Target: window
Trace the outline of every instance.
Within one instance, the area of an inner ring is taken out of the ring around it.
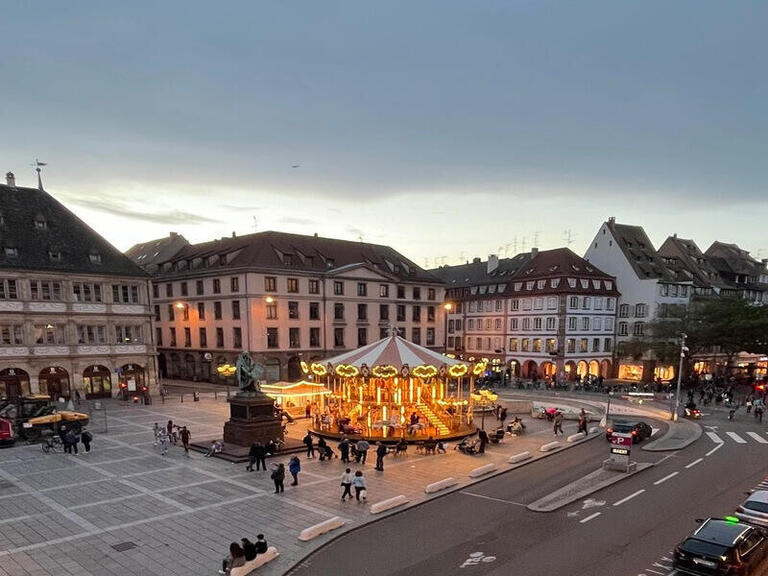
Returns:
[[[635,322],[633,326],[633,336],[643,336],[644,334],[644,322]]]
[[[604,326],[604,330],[607,331],[612,331],[613,329],[614,319],[611,317],[606,317],[605,319]]]
[[[385,304],[380,304],[379,309],[380,309],[379,313],[379,317],[380,321],[385,321],[389,320],[389,305]]]
[[[523,299],[522,303],[523,307],[523,310],[531,310],[531,304],[532,306],[531,299]]]
[[[594,309],[597,310],[602,310],[603,306],[603,298],[599,297],[595,297],[594,302]]]
[[[333,291],[334,295],[343,295],[344,293],[344,283],[341,281],[334,281],[333,287],[334,285],[334,287]]]
[[[581,338],[579,341],[579,352],[584,353],[588,352],[588,345],[589,343],[587,338]]]
[[[202,348],[207,348],[207,331],[205,327],[200,327],[199,330],[199,347]]]
[[[173,292],[173,284],[171,283],[166,283],[166,287],[165,291],[166,293],[166,297],[173,297],[174,293]],[[115,300],[118,301],[120,300]]]
[[[592,344],[592,352],[599,352],[600,350],[600,339],[598,338],[594,338]]]
[[[502,311],[503,302],[500,300],[496,300],[494,301],[495,305],[495,311],[499,312]]]
[[[220,301],[216,301],[215,303],[214,301],[214,319],[217,320],[221,320],[222,318],[222,306]]]
[[[603,351],[606,352],[612,352],[612,339],[610,338],[605,338],[604,341],[604,346]]]
[[[287,292],[292,293],[298,293],[299,291],[299,280],[296,278],[288,278],[287,281]]]
[[[397,298],[400,299],[404,299],[405,297],[405,287],[403,286],[397,286]]]
[[[216,331],[216,344],[217,348],[223,348],[224,346],[224,332],[223,328],[217,326]]]
[[[239,327],[233,327],[233,348],[238,349],[242,349],[242,329]]]
[[[537,283],[537,289],[544,289],[544,288],[546,284],[546,280],[538,280]]]
[[[635,307],[635,317],[639,318],[643,318],[646,317],[647,309],[647,308],[646,304],[637,304]]]
[[[521,342],[521,351],[525,352],[529,351],[530,345],[530,340],[527,338],[523,338]]]
[[[264,287],[265,291],[270,292],[274,292],[277,290],[276,283],[276,277],[269,276],[265,276],[264,281]]]
[[[367,284],[363,282],[358,282],[357,285],[357,296],[362,297],[363,297],[367,296]]]
[[[428,294],[427,299],[433,302],[436,298],[436,292],[434,288],[428,288],[427,293]]]
[[[538,297],[534,299],[534,309],[538,310],[542,310],[543,308],[543,298]]]
[[[512,299],[511,302],[511,309],[512,311],[516,311],[520,309],[520,300],[518,299]]]
[[[368,310],[367,304],[362,303],[357,305],[357,317],[358,321],[367,321],[368,319],[367,309]]]
[[[588,317],[583,317],[582,320],[581,324],[582,324],[581,328],[584,332],[590,330],[590,318]]]
[[[189,307],[186,305],[184,305],[182,309],[183,321],[189,321]]]
[[[204,295],[204,282],[201,280],[197,280],[196,283],[196,295]]]
[[[344,348],[344,329],[338,327],[334,329],[334,348]]]
[[[519,320],[516,318],[512,318],[510,324],[510,330],[512,331],[516,331],[518,330]]]
[[[132,284],[133,285],[117,284],[113,284],[112,289],[113,303],[132,303],[134,304],[139,303],[139,290],[138,285]],[[166,292],[168,286],[173,286],[169,284],[166,287]]]
[[[582,298],[582,309],[590,309],[591,305],[591,298],[587,296],[586,296]]]
[[[509,343],[509,351],[517,351],[518,349],[518,340],[515,338],[510,338]]]
[[[450,349],[455,349],[455,342],[456,338],[453,336],[449,336],[447,340],[447,347]]]
[[[319,303],[317,302],[310,302],[309,305],[309,319],[312,320],[319,320]]]
[[[415,304],[412,308],[412,321],[417,322],[421,321],[421,306]]]
[[[158,327],[155,330],[155,342],[156,346],[160,347],[163,346],[162,328]]]
[[[174,306],[173,304],[169,304],[167,305],[168,315],[168,320],[170,321],[174,321],[175,319],[175,311]]]
[[[213,293],[216,294],[220,294],[221,292],[221,283],[220,279],[216,278],[214,279],[213,280]]]
[[[191,347],[191,330],[189,327],[185,327],[184,330],[184,347]]]
[[[426,330],[426,345],[429,346],[434,346],[435,344],[435,329],[432,327],[428,327]]]
[[[619,336],[627,336],[628,334],[628,323],[626,322],[619,322],[618,325],[618,332]]]
[[[420,300],[421,298],[421,294],[420,287],[413,287],[412,292],[412,296],[414,300]]]
[[[568,338],[566,341],[566,349],[567,353],[575,353],[575,342],[576,342],[574,338]]]
[[[380,297],[385,298],[389,296],[389,285],[385,284],[380,284],[379,291],[379,295]]]
[[[344,304],[342,303],[335,303],[334,306],[334,320],[344,320]]]
[[[577,326],[578,318],[574,316],[570,316],[568,319],[568,330],[571,331],[575,331],[579,328]]]
[[[597,331],[601,330],[602,328],[602,319],[599,317],[597,317],[592,319],[592,330]]]
[[[161,321],[161,317],[160,306],[158,305],[154,305],[154,318],[156,322],[157,322]]]
[[[128,344],[143,343],[143,334],[142,336],[141,326],[135,325],[115,325],[116,344]]]
[[[310,347],[320,347],[320,329],[317,327],[311,327],[309,335],[310,335],[310,341],[309,343]]]
[[[238,300],[233,300],[231,304],[232,308],[232,318],[236,320],[238,320],[241,318],[240,301]]]
[[[455,321],[452,319],[448,321],[448,324],[447,329],[448,333],[454,333],[455,331]]]
[[[577,309],[579,300],[577,296],[573,296],[569,297],[569,306],[567,306],[571,309]]]
[[[462,320],[460,319],[456,319],[455,321],[456,331],[461,331],[462,329]]]
[[[101,284],[75,282],[73,285],[73,294],[75,302],[102,302],[102,288]]]
[[[467,322],[467,330],[469,331],[473,331],[474,329],[475,324],[475,320],[473,319],[469,319]],[[483,320],[478,320],[479,323],[483,322],[481,321]]]
[[[670,296],[675,297],[679,296],[678,295],[678,289],[679,291],[678,285],[671,285],[670,288]]]
[[[420,344],[421,342],[421,329],[418,327],[413,327],[411,333],[411,341],[416,344]]]
[[[273,302],[271,303],[267,303],[265,309],[266,307],[266,319],[273,320],[278,318],[277,303]]]
[[[239,291],[239,277],[231,277],[230,280],[230,291],[233,293],[238,293]]]
[[[542,329],[542,319],[541,317],[538,317],[534,318],[534,330],[538,330],[537,331]]]
[[[311,294],[319,294],[319,281],[315,279],[310,279],[308,282],[308,292]]]
[[[557,340],[553,338],[550,338],[546,339],[546,351],[549,353],[556,353],[557,351]]]
[[[553,297],[549,297],[547,300],[547,309],[549,310],[553,310],[557,308],[557,298]]]
[[[177,345],[176,335],[176,331],[175,327],[171,327],[170,330],[170,339],[169,346],[172,347],[176,347]]]
[[[469,312],[473,313],[476,309],[476,304],[474,301],[470,301],[472,302],[469,302]],[[482,311],[481,309],[480,311]]]
[[[542,350],[542,339],[536,337],[533,341],[533,352],[541,352]]]
[[[78,339],[78,344],[107,344],[107,327],[103,325],[77,325]]]
[[[500,318],[496,318],[494,322],[494,330],[498,331],[501,330],[502,326],[501,327],[502,321],[502,319]]]
[[[550,287],[553,288],[553,289],[558,287],[559,285],[560,280],[559,278],[555,278],[550,280]]]
[[[548,317],[546,320],[546,329],[549,331],[555,330],[556,326],[556,318],[554,317]]]
[[[288,301],[288,319],[299,319],[299,303],[296,301]]]
[[[31,293],[31,297],[33,300],[58,301],[62,301],[61,284],[60,282],[46,280],[30,280]]]
[[[404,322],[406,319],[406,309],[405,305],[397,305],[397,321],[400,322]]]
[[[301,344],[300,339],[300,329],[297,327],[290,327],[289,330],[289,348],[300,348]]]
[[[619,317],[624,318],[625,318],[629,317],[629,305],[627,304],[621,304],[619,307]]]
[[[530,329],[531,322],[529,321],[532,319],[528,318],[524,318],[522,323],[522,327],[523,331],[529,331]]]
[[[159,285],[153,283],[152,286],[152,294],[155,299],[159,298]]]
[[[606,309],[610,311],[613,311],[615,307],[615,302],[614,298],[606,298]]]
[[[188,286],[187,282],[181,282],[180,287],[182,296],[188,296]]]
[[[363,327],[359,327],[357,331],[358,346],[363,346],[367,344],[367,328]]]

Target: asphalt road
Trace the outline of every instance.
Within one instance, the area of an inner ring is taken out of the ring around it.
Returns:
[[[530,512],[525,505],[598,468],[609,450],[606,441],[597,439],[353,531],[318,551],[288,573],[295,576],[334,574],[362,574],[369,575],[454,574],[548,576],[621,576],[671,574],[670,553],[675,544],[696,527],[695,518],[730,514],[744,497],[744,491],[756,486],[768,473],[768,433],[745,415],[731,423],[720,413],[709,415],[701,424],[718,427],[710,430],[721,442],[717,443],[707,434],[687,449],[674,453],[655,453],[634,449],[632,459],[658,463],[651,468],[553,513]],[[746,435],[754,431],[765,443]],[[735,433],[742,443],[726,433]]]

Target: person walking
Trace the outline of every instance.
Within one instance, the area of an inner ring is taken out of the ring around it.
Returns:
[[[166,429],[161,428],[159,431],[158,440],[159,444],[161,448],[161,455],[166,457],[168,450],[169,437]]]
[[[365,464],[367,459],[367,453],[370,446],[368,442],[364,439],[360,439],[356,444],[357,455],[356,460],[359,463]]]
[[[289,471],[293,478],[292,486],[298,485],[298,475],[301,468],[299,459],[297,456],[293,456],[289,462]]]
[[[85,452],[88,453],[91,451],[91,444],[93,437],[89,430],[88,431],[84,426],[81,431],[81,435],[80,437],[85,449]]]
[[[275,487],[275,493],[284,492],[284,487],[285,469],[284,464],[280,463],[273,465],[273,469],[271,475],[271,479],[273,480]]]
[[[342,463],[348,464],[350,460],[349,459],[350,447],[348,439],[346,437],[342,437],[342,439],[338,446],[341,454],[341,459]]]
[[[764,409],[762,404],[758,404],[755,408],[755,416],[759,423],[762,423]]]
[[[487,432],[482,429],[478,429],[478,436],[479,442],[478,453],[482,454],[485,452],[485,448],[489,442],[489,438]]]
[[[248,453],[249,461],[246,467],[246,471],[253,471],[253,466],[256,461],[257,456],[257,445],[260,443],[256,441],[252,443],[252,444],[249,450],[249,455]]]
[[[353,479],[353,484],[355,488],[355,496],[357,501],[366,500],[367,498],[367,483],[362,471],[360,470],[355,472]]]
[[[341,475],[341,485],[343,488],[343,492],[341,498],[342,502],[346,501],[347,495],[351,501],[352,497],[351,489],[353,482],[353,475],[350,468],[346,468],[345,472]]]
[[[266,461],[267,451],[266,446],[259,442],[256,442],[256,470],[262,469],[265,473],[267,469],[266,465]]]
[[[307,451],[307,458],[310,459],[314,458],[314,449],[312,436],[311,432],[308,431],[302,441],[306,445]]]
[[[554,423],[553,427],[555,436],[557,436],[559,430],[560,434],[564,434],[562,426],[563,418],[563,414],[558,411],[554,418]]]
[[[501,423],[501,427],[503,428],[505,424],[505,420],[507,419],[507,414],[508,412],[506,407],[502,407],[500,411],[499,419]]]
[[[379,471],[384,471],[383,464],[383,460],[386,455],[388,451],[387,447],[381,441],[377,442],[376,455],[376,464],[375,469]]]
[[[326,449],[327,443],[323,437],[319,437],[317,443],[317,449],[319,456],[319,460],[321,461],[325,460]]]
[[[153,428],[153,446],[157,446],[159,442],[160,430],[159,424],[155,421]]]
[[[191,433],[189,431],[186,426],[183,426],[180,431],[179,435],[183,445],[185,453],[185,456],[189,457],[189,445],[191,437]]]

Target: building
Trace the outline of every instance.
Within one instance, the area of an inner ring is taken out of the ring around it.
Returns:
[[[597,376],[610,377],[613,371],[614,341],[617,292],[615,279],[566,248],[542,251],[534,250],[508,259],[499,259],[491,255],[487,262],[476,261],[462,266],[445,266],[432,271],[446,283],[446,298],[450,312],[448,318],[447,341],[449,351],[466,358],[486,357],[497,370],[508,370],[510,375],[526,378],[549,378],[554,375],[561,380],[570,380],[588,373]]]
[[[241,351],[246,350],[265,368],[265,381],[296,380],[302,377],[302,364],[370,343],[388,335],[391,327],[396,327],[404,338],[431,348],[443,347],[444,319],[441,306],[445,295],[442,282],[388,246],[269,231],[185,246],[165,261],[155,264],[152,293],[155,334],[162,374],[174,378],[215,380],[223,376]],[[136,256],[146,252],[136,246],[129,251]]]
[[[620,293],[617,318],[617,343],[618,379],[647,382],[657,379],[668,381],[676,377],[676,366],[658,366],[651,351],[647,351],[640,357],[627,356],[626,344],[630,339],[644,337],[646,323],[658,316],[667,314],[671,307],[688,305],[694,288],[693,278],[687,271],[671,269],[656,250],[642,227],[616,223],[615,218],[609,218],[600,228],[585,254],[585,260],[614,276]]]
[[[704,252],[711,264],[717,271],[723,280],[730,284],[730,290],[738,296],[750,302],[760,305],[768,304],[768,258],[758,261],[750,256],[749,252],[736,245],[716,241]]]
[[[150,274],[157,272],[160,263],[165,262],[171,259],[182,249],[190,245],[184,236],[171,231],[169,236],[143,243],[137,244],[124,253],[143,269]]]
[[[0,397],[39,392],[66,398],[78,390],[86,397],[106,397],[117,394],[120,384],[127,389],[140,389],[142,385],[154,386],[156,382],[155,351],[151,341],[151,321],[148,288],[149,276],[43,189],[17,186],[13,174],[7,173],[7,184],[0,186]]]

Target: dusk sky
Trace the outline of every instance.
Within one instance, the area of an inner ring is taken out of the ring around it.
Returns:
[[[34,158],[49,163],[42,174],[47,189],[120,249],[177,231],[193,242],[271,229],[390,244],[422,266],[529,249],[536,238],[541,249],[563,246],[569,229],[572,249],[581,254],[606,218],[644,226],[657,248],[670,233],[693,238],[705,250],[714,239],[737,243],[757,257],[768,258],[768,160],[767,2],[634,2],[461,1],[99,2],[26,2],[4,1],[0,29],[0,171],[15,171],[19,185],[35,186]]]

